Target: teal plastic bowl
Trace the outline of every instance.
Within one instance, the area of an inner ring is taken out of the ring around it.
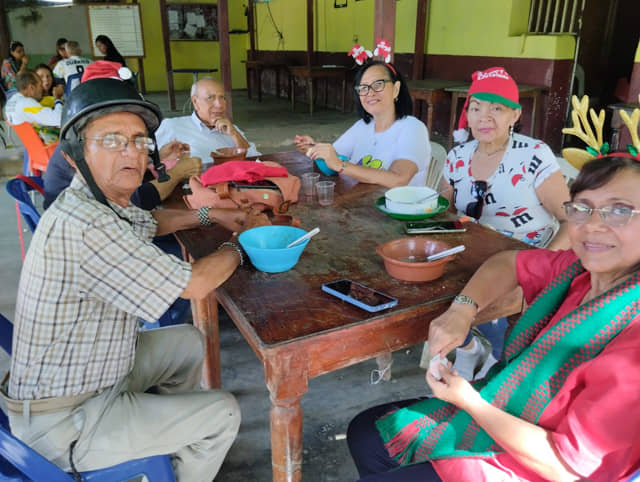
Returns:
[[[333,176],[338,174],[338,172],[328,167],[324,159],[320,158],[316,158],[318,159],[315,159],[315,163],[318,168],[324,175],[329,176]]]
[[[263,272],[274,273],[287,271],[296,265],[309,240],[290,248],[286,248],[286,245],[308,232],[297,227],[273,225],[275,226],[262,226],[250,229],[241,233],[238,238],[241,245],[247,254],[255,268]]]
[[[315,161],[317,167],[324,175],[329,176],[333,176],[338,174],[338,172],[328,167],[325,160],[322,158],[316,158]],[[341,155],[337,155],[338,159],[344,161],[348,161],[348,157]]]

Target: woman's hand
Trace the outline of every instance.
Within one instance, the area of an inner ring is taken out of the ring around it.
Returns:
[[[307,135],[296,135],[294,138],[293,143],[298,151],[303,154],[306,154],[309,148],[315,144],[315,142],[313,138]]]
[[[453,303],[445,312],[430,323],[428,340],[429,344],[430,358],[434,357],[438,353],[443,357],[458,346],[462,345],[470,329],[476,310],[472,305],[466,305]]]
[[[52,89],[52,93],[55,99],[59,99],[62,100],[64,96],[65,91],[64,90],[64,86],[61,84],[56,84],[58,85],[54,85]]]
[[[452,368],[449,362],[447,366],[441,365],[438,367],[442,378],[438,381],[427,369],[426,380],[436,397],[446,402],[452,403],[459,408],[465,410],[482,400],[480,394],[472,387],[468,381],[458,375],[457,371]]]
[[[328,143],[318,143],[308,149],[307,153],[305,154],[313,160],[320,158],[325,160],[326,165],[331,169],[336,171],[340,171],[342,166],[342,161],[337,157],[337,153],[334,148],[332,144]]]
[[[172,168],[168,170],[168,174],[173,178],[175,176],[179,180],[188,178],[192,176],[199,176],[202,172],[202,160],[198,157],[184,157],[180,158],[176,165]]]

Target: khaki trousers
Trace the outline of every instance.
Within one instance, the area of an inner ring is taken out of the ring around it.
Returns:
[[[187,482],[212,481],[217,473],[237,434],[240,422],[240,409],[235,399],[230,393],[220,390],[200,390],[202,363],[205,351],[203,337],[197,329],[189,325],[181,325],[140,332],[135,363],[131,373],[121,382],[72,408],[49,413],[25,415],[13,412],[8,413],[13,434],[64,470],[70,472],[69,447],[74,440],[78,440],[73,452],[73,462],[79,472],[107,467],[129,460],[160,454],[171,454],[177,480]],[[144,393],[151,388],[154,393]]]

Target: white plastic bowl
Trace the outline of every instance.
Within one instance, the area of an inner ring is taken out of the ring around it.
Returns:
[[[427,187],[413,186],[403,186],[389,189],[385,194],[385,205],[388,211],[400,214],[424,214],[436,210],[438,206],[438,196],[435,190]]]

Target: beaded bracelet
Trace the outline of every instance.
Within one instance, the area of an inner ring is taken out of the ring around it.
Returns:
[[[240,262],[239,266],[243,266],[244,262],[244,257],[243,252],[241,246],[235,243],[230,241],[226,241],[221,244],[218,248],[218,250],[219,250],[226,246],[229,246],[235,249],[238,254],[239,254],[240,258]]]

